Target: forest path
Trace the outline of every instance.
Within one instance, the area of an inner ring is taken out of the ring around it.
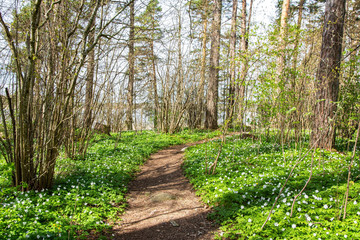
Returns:
[[[207,216],[211,210],[201,202],[199,197],[195,196],[195,192],[187,179],[183,174],[181,166],[184,155],[184,148],[197,144],[204,143],[205,140],[190,144],[173,146],[164,150],[162,150],[150,156],[149,160],[143,165],[135,180],[129,186],[128,202],[129,206],[121,217],[123,221],[114,226],[113,231],[112,239],[134,240],[147,239],[155,240],[162,239],[176,240],[195,239],[202,239],[204,240],[213,239],[213,231],[217,229],[211,221],[207,220]]]

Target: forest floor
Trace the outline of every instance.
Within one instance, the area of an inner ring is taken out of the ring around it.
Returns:
[[[184,175],[181,167],[183,160],[184,152],[184,148],[195,144],[199,144],[206,141],[189,144],[173,146],[153,154],[150,158],[142,167],[136,178],[129,186],[128,203],[128,207],[125,212],[121,217],[122,221],[116,224],[113,229],[112,235],[112,239],[124,239],[128,240],[139,239],[175,239],[179,240],[186,239],[213,239],[213,233],[217,228],[214,223],[208,220],[207,216],[211,210],[200,201],[188,180]]]

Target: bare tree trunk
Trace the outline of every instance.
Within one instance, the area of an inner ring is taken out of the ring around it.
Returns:
[[[41,0],[37,0],[34,4],[33,10],[31,13],[31,24],[29,34],[29,36],[26,41],[26,47],[28,51],[27,66],[24,76],[21,72],[18,72],[19,86],[17,94],[19,98],[19,110],[17,119],[15,121],[19,130],[16,132],[17,136],[16,137],[17,143],[15,146],[16,161],[15,165],[20,172],[16,173],[17,178],[15,182],[18,186],[23,182],[28,184],[27,189],[21,189],[24,190],[37,188],[34,176],[36,175],[35,171],[33,158],[34,156],[34,145],[33,124],[32,120],[33,114],[31,105],[32,101],[32,94],[34,90],[34,86],[36,75],[36,54],[37,50],[36,45],[36,33],[40,22]]]
[[[231,20],[230,47],[229,45],[230,51],[230,79],[229,94],[228,103],[229,101],[229,106],[227,109],[227,119],[229,122],[229,124],[231,124],[234,110],[235,100],[235,91],[236,87],[235,82],[236,82],[235,75],[236,77],[235,58],[236,39],[237,13],[237,8],[238,2],[237,0],[233,0],[232,18]]]
[[[210,62],[210,66],[208,88],[207,97],[207,101],[206,118],[205,127],[212,129],[216,129],[218,126],[217,119],[218,121],[218,115],[217,117],[218,111],[217,107],[218,99],[218,89],[219,71],[220,49],[220,42],[221,20],[222,4],[222,0],[214,0],[213,19],[211,29],[211,41]]]
[[[279,43],[279,49],[278,47],[279,55],[277,61],[277,74],[276,78],[278,79],[278,82],[280,82],[282,78],[281,76],[283,73],[285,65],[285,55],[286,41],[285,41],[287,33],[287,21],[290,8],[290,0],[284,0],[283,3],[282,7],[282,11],[280,23],[280,29],[278,41]]]
[[[251,17],[253,1],[254,0],[250,0],[249,16],[247,21],[247,12],[246,8],[247,2],[246,0],[242,0],[242,5],[241,28],[241,46],[240,50],[241,54],[243,57],[241,68],[241,72],[239,81],[237,85],[238,87],[237,93],[238,109],[237,121],[242,127],[243,123],[243,118],[245,106],[244,105],[245,96],[246,84],[245,82],[249,67],[249,61],[247,51],[248,53],[248,43],[250,28]]]
[[[70,24],[63,19],[69,18],[67,1],[45,2],[37,0],[33,3],[28,19],[30,23],[29,30],[25,25],[23,29],[17,28],[11,30],[15,33],[14,37],[0,14],[0,23],[5,33],[6,39],[12,52],[12,56],[16,69],[16,76],[15,93],[12,97],[6,90],[9,104],[9,115],[13,129],[13,142],[11,151],[6,158],[12,158],[15,166],[14,177],[14,185],[22,186],[22,190],[50,188],[52,184],[57,156],[66,136],[69,121],[75,113],[73,109],[74,96],[78,78],[87,57],[98,42],[106,26],[129,5],[124,6],[99,32],[96,36],[93,44],[89,44],[89,35],[101,1],[96,1],[95,6],[91,8],[91,15],[87,23],[83,18],[85,1],[79,3],[75,18]],[[21,46],[22,48],[15,44],[16,33],[22,31],[28,36]],[[84,31],[79,31],[80,21]],[[41,75],[41,84],[36,81]],[[59,7],[53,11],[55,5]],[[10,103],[15,99],[15,104]]]
[[[299,8],[298,13],[298,17],[297,24],[296,28],[297,28],[295,39],[294,50],[293,62],[292,64],[293,72],[295,72],[297,67],[297,63],[299,50],[299,42],[300,32],[302,21],[303,7],[306,0],[300,0],[298,8]],[[295,78],[294,76],[292,85],[294,86],[295,84]],[[295,74],[293,75],[295,76]]]
[[[94,81],[95,59],[95,49],[94,47],[89,54],[87,66],[86,86],[85,101],[84,122],[84,127],[86,128],[85,132],[91,129],[92,123],[92,115],[93,89]],[[92,30],[89,34],[89,44],[94,44],[95,31],[94,26],[95,28],[95,20],[96,22],[95,18],[91,25]]]
[[[203,115],[204,101],[203,103],[204,91],[205,78],[206,70],[206,56],[207,34],[208,14],[207,15],[208,9],[208,0],[205,0],[205,2],[203,8],[204,13],[202,15],[203,27],[202,46],[201,65],[200,82],[199,84],[197,100],[198,105],[197,110],[197,116],[195,122],[195,126],[199,128],[201,126]]]
[[[176,95],[176,99],[174,105],[174,114],[172,114],[171,122],[169,131],[172,133],[176,131],[177,131],[177,125],[176,123],[181,116],[182,115],[183,101],[184,79],[183,75],[182,44],[181,38],[182,28],[182,22],[181,9],[180,7],[178,14],[178,40],[177,38],[178,44],[178,57],[177,76]]]
[[[151,14],[152,19],[151,20],[151,28],[152,26],[151,36],[149,40],[150,50],[151,71],[152,82],[152,86],[154,105],[154,118],[153,123],[154,129],[158,129],[159,123],[159,111],[161,110],[159,104],[159,98],[157,88],[157,84],[156,65],[156,61],[154,50],[154,44],[156,37],[156,10],[152,9],[150,14]]]
[[[158,127],[158,118],[159,110],[160,110],[158,94],[157,89],[157,82],[156,71],[156,67],[154,51],[154,43],[153,39],[151,39],[150,44],[151,57],[152,69],[152,83],[153,87],[154,103],[154,129],[157,129]]]
[[[321,58],[317,73],[316,91],[316,102],[314,112],[314,118],[311,139],[312,144],[316,144],[317,147],[327,149],[331,149],[335,139],[335,120],[334,118],[337,107],[336,102],[338,98],[339,86],[340,63],[342,54],[343,26],[344,26],[345,6],[346,0],[327,0],[325,7],[325,18],[324,22],[322,43],[321,50]]]
[[[128,84],[127,91],[128,89],[127,97],[127,101],[128,105],[127,108],[126,121],[126,125],[128,130],[133,130],[133,108],[134,104],[133,100],[134,96],[134,81],[135,75],[134,66],[135,62],[134,43],[135,27],[134,23],[135,13],[135,1],[132,1],[130,5],[130,23],[129,44],[129,52],[128,56],[129,66],[129,75]]]
[[[295,37],[294,50],[292,65],[291,78],[291,91],[292,93],[296,93],[296,89],[297,85],[296,83],[297,77],[297,69],[299,50],[300,33],[302,21],[303,9],[304,4],[306,0],[300,0],[298,7],[298,16],[296,28],[296,33]],[[293,114],[293,122],[292,120],[295,130],[295,136],[299,136],[299,128],[301,120],[301,112],[302,114],[301,105],[301,97],[297,98],[294,98],[294,106],[295,104],[297,110]],[[297,92],[300,94],[301,90]]]
[[[280,130],[279,135],[281,139],[283,138],[285,129],[285,116],[281,111],[284,107],[284,101],[280,97],[286,83],[284,72],[285,64],[285,52],[286,46],[287,28],[287,21],[290,8],[290,0],[284,0],[282,6],[282,10],[280,24],[280,28],[278,40],[279,45],[278,48],[278,52],[277,65],[276,74],[275,78],[277,86],[277,90],[275,93],[277,94],[276,99],[280,99],[277,103],[279,107],[278,115],[279,121],[279,128]]]

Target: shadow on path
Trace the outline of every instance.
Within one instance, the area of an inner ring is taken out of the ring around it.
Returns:
[[[129,186],[128,202],[129,206],[121,217],[123,220],[115,225],[111,234],[110,239],[122,239],[126,240],[141,239],[174,239],[178,240],[185,239],[212,239],[214,231],[218,228],[210,221],[206,219],[210,211],[200,200],[196,195],[189,182],[184,176],[181,167],[183,153],[181,150],[187,145],[179,145],[168,148],[152,155],[145,165],[141,167],[141,170],[134,181]]]

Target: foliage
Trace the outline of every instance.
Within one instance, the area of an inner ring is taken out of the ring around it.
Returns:
[[[8,184],[8,183],[12,176],[11,177],[13,170],[13,164],[11,163],[6,163],[5,159],[3,159],[3,157],[0,153],[0,174],[1,172],[0,179],[0,186],[2,186]]]
[[[350,153],[331,152],[324,150],[317,150],[314,155],[313,173],[310,182],[300,196],[296,199],[292,218],[290,213],[294,198],[301,190],[309,178],[312,158],[311,153],[297,166],[274,208],[271,218],[261,231],[261,227],[265,221],[292,167],[305,154],[308,149],[306,145],[299,147],[294,143],[284,146],[284,153],[280,144],[273,141],[262,142],[234,137],[227,140],[223,148],[215,175],[205,175],[205,168],[213,162],[216,157],[220,141],[214,141],[189,148],[186,153],[186,160],[184,166],[186,174],[205,203],[209,204],[215,210],[211,217],[221,224],[221,232],[218,239],[316,239],[343,238],[358,239],[360,235],[358,231],[360,219],[359,189],[360,185],[357,180],[360,173],[358,163],[354,163],[346,219],[342,220],[344,204],[344,194],[346,190],[347,168],[350,161]],[[354,158],[358,159],[358,155]]]
[[[1,159],[0,166],[1,175],[0,182],[2,190],[0,194],[0,239],[34,239],[39,238],[66,239],[76,237],[84,240],[91,230],[95,230],[95,234],[111,227],[111,223],[117,220],[120,213],[124,211],[125,203],[125,194],[127,190],[127,185],[141,165],[150,154],[162,148],[175,144],[181,144],[186,142],[198,140],[220,134],[219,132],[209,133],[205,131],[184,131],[176,135],[158,134],[148,131],[138,133],[125,131],[120,138],[114,133],[112,137],[105,135],[96,135],[84,160],[72,160],[61,155],[57,163],[55,185],[50,190],[21,192],[14,188],[10,187],[10,180],[11,166],[5,165]]]

